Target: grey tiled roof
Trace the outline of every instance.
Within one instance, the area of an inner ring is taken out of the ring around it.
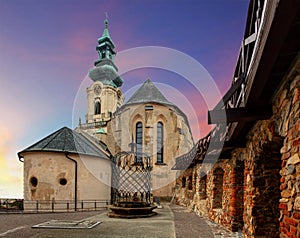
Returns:
[[[165,97],[157,88],[152,82],[150,79],[149,79],[144,82],[144,83],[134,94],[126,103],[126,105],[133,104],[143,103],[152,102],[163,104],[168,104],[166,105],[174,106],[174,104],[173,104],[166,99]]]
[[[47,151],[71,153],[95,156],[107,159],[109,158],[95,145],[82,135],[66,127],[63,127],[46,137],[18,153],[19,158],[23,156],[20,155],[24,152],[41,151]]]
[[[144,82],[144,83],[133,95],[124,105],[115,112],[115,114],[122,113],[124,109],[128,106],[135,104],[153,103],[157,103],[168,106],[169,107],[173,109],[184,118],[185,122],[188,127],[191,134],[192,134],[187,117],[181,109],[171,102],[166,99],[166,98],[153,83],[150,79],[149,79]]]

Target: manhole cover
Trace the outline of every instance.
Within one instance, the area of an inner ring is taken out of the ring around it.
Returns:
[[[74,221],[56,220],[52,220],[32,226],[32,228],[46,228],[65,229],[90,229],[96,226],[102,222],[96,221],[90,221],[86,220],[80,221]]]

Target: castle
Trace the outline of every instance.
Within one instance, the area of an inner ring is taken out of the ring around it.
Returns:
[[[79,201],[92,200],[111,200],[111,158],[119,152],[130,150],[129,144],[134,145],[137,163],[142,154],[150,155],[152,166],[152,191],[154,196],[168,199],[173,196],[176,177],[177,172],[171,169],[175,162],[176,157],[189,151],[193,145],[193,140],[190,127],[186,115],[163,95],[151,80],[146,80],[142,86],[125,102],[121,88],[123,81],[114,62],[116,54],[115,47],[108,30],[108,20],[105,20],[105,28],[96,48],[99,57],[94,63],[95,67],[89,70],[89,76],[92,81],[86,91],[87,95],[87,111],[85,123],[80,123],[74,130],[64,127],[18,153],[19,158],[24,164],[24,209],[29,208],[30,201],[48,201],[43,206],[47,207],[55,201],[70,201],[69,209],[77,209]]]
[[[107,46],[109,53],[104,50],[99,52],[99,61],[95,61],[96,67],[90,74],[96,82],[88,89],[89,101],[89,109],[86,123],[79,126],[75,132],[65,128],[47,137],[43,140],[19,153],[19,157],[24,159],[25,178],[24,183],[24,191],[25,199],[42,199],[38,189],[50,188],[47,199],[52,199],[62,194],[60,186],[72,185],[68,191],[69,198],[74,199],[74,172],[75,160],[81,166],[76,156],[80,155],[102,161],[102,165],[97,169],[95,164],[95,170],[102,173],[101,177],[109,180],[109,174],[105,174],[105,165],[109,170],[109,155],[125,148],[129,143],[134,142],[137,150],[152,154],[154,169],[161,168],[162,173],[157,176],[158,180],[169,175],[169,165],[173,163],[172,170],[180,175],[173,184],[159,187],[154,193],[158,195],[170,196],[173,187],[176,204],[188,207],[196,213],[224,226],[230,230],[242,232],[244,237],[300,237],[300,231],[300,102],[300,46],[299,42],[300,30],[300,1],[273,0],[250,0],[246,26],[231,86],[217,105],[208,112],[208,122],[216,125],[209,134],[196,142],[194,146],[186,117],[176,106],[166,100],[149,80],[124,105],[122,94],[115,94],[115,104],[108,106],[103,104],[105,100],[101,96],[106,87],[111,87],[118,93],[118,87],[122,82],[121,78],[112,77],[115,81],[99,82],[101,67],[106,67],[108,72],[118,72],[112,63],[108,68],[104,62],[111,62],[114,56],[113,47]],[[77,179],[89,188],[99,189],[100,184],[90,186],[82,178]],[[64,163],[74,164],[70,171],[66,172],[68,168]],[[70,142],[71,134],[74,139],[74,148]],[[148,99],[142,97],[152,90]],[[102,39],[109,38],[107,30]],[[78,192],[82,197],[81,188],[78,183]],[[51,171],[51,176],[45,175],[46,171]],[[159,146],[161,141],[165,141],[164,146]],[[103,42],[96,48],[100,50]],[[100,191],[106,191],[104,185]],[[111,86],[104,86],[110,82]],[[44,155],[43,148],[48,156]]]

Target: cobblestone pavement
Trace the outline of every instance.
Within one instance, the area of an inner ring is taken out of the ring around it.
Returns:
[[[232,232],[224,228],[218,224],[215,223],[208,220],[206,220],[207,224],[211,227],[211,229],[214,234],[214,238],[228,238],[232,237],[237,238],[243,238],[242,233],[238,232]]]
[[[106,214],[107,210],[88,212],[66,213],[30,214],[0,214],[0,238],[25,238],[29,237],[54,238],[62,238],[87,237],[91,238],[114,237],[131,237],[139,238],[143,237],[180,238],[218,238],[241,237],[238,233],[233,233],[223,227],[195,214],[194,212],[190,212],[187,208],[175,205],[163,204],[163,209],[156,209],[158,215],[150,218],[130,219],[116,219],[108,218]],[[32,226],[51,220],[64,220],[69,221],[90,220],[101,221],[101,224],[92,229],[81,230],[67,229],[31,229]]]
[[[189,212],[186,208],[178,206],[172,205],[169,207],[171,208],[174,215],[175,227],[176,237],[179,238],[193,237],[210,238],[214,238],[213,232],[212,231],[209,226],[202,217],[197,216],[194,212]]]
[[[64,213],[50,213],[28,214],[0,214],[0,237],[11,238],[24,238],[31,237],[39,233],[43,232],[43,229],[32,229],[31,227],[34,225],[51,220],[81,220],[98,214],[102,211],[94,211],[90,212],[80,212],[74,213],[76,212]],[[105,209],[101,212],[106,211]]]
[[[169,205],[174,214],[175,228],[177,238],[195,237],[204,238],[225,238],[234,237],[238,238],[243,236],[237,232],[232,232],[226,229],[220,225],[213,222],[197,215],[193,212],[189,211],[186,207],[183,207],[175,205]]]

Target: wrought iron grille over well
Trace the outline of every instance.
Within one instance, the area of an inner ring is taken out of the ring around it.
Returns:
[[[144,207],[152,205],[151,182],[151,173],[152,167],[150,157],[144,154],[137,156],[137,153],[124,152],[120,152],[113,158],[112,169],[112,205],[120,207]]]
[[[130,152],[120,152],[113,158],[112,169],[112,205],[108,214],[109,217],[118,218],[138,218],[156,215],[157,213],[152,211],[157,207],[153,205],[151,190],[151,175],[152,165],[149,157],[144,154],[135,152],[133,150]]]

